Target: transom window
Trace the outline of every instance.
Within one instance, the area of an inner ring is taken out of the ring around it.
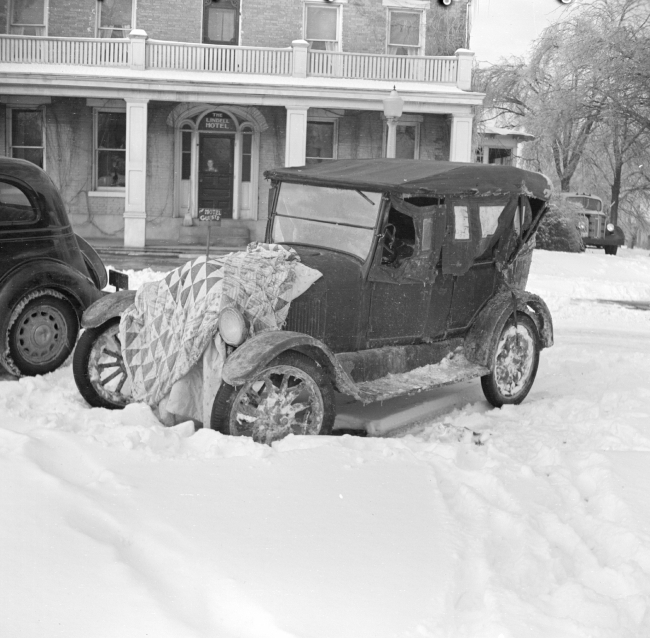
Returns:
[[[203,42],[213,44],[237,45],[239,40],[239,28],[240,0],[204,0]]]
[[[97,189],[119,188],[123,189],[125,185],[126,141],[126,113],[117,111],[96,111],[95,162]]]
[[[42,108],[32,109],[11,108],[9,112],[10,120],[10,153],[11,157],[27,160],[42,168],[44,167],[44,113]]]
[[[417,56],[424,54],[424,14],[420,11],[405,11],[388,9],[388,31],[387,44],[388,54]]]
[[[340,6],[323,6],[323,4],[311,4],[307,3],[305,6],[305,14],[304,37],[310,44],[312,49],[331,51],[336,51],[340,50]]]
[[[41,36],[46,35],[46,4],[47,0],[13,0],[10,4],[10,20],[9,31],[11,34],[22,35]]]
[[[98,26],[97,30],[99,38],[126,38],[135,25],[136,0],[102,0],[97,3]]]
[[[329,121],[308,121],[307,125],[306,156],[306,164],[321,163],[323,160],[336,159],[337,153],[337,120]]]

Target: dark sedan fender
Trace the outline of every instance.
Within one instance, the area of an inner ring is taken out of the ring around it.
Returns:
[[[304,353],[325,368],[333,379],[336,387],[340,392],[354,397],[359,400],[363,400],[356,385],[348,375],[330,349],[321,341],[303,333],[288,331],[267,331],[254,336],[245,342],[230,355],[223,366],[222,377],[225,382],[234,387],[239,387],[284,351],[293,350]]]
[[[78,314],[102,295],[89,278],[67,265],[59,262],[46,260],[28,262],[11,271],[2,281],[0,287],[0,308],[11,309],[23,296],[39,289],[50,289],[65,295],[70,300]],[[0,329],[4,330],[10,314],[6,312],[0,323]]]
[[[134,303],[136,292],[135,290],[123,290],[113,293],[107,294],[87,308],[82,317],[81,324],[83,328],[94,328],[101,325],[110,319],[120,316],[124,311]]]
[[[516,298],[517,311],[525,314],[531,318],[537,328],[542,348],[553,346],[553,326],[550,312],[546,304],[539,296],[525,291],[515,290],[508,290],[495,295],[482,310],[467,334],[464,347],[466,358],[472,362],[490,368],[499,339],[504,326],[514,310],[514,304],[513,293]]]

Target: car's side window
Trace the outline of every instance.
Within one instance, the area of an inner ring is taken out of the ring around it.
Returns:
[[[391,207],[384,233],[384,245],[382,259],[382,265],[386,265],[397,268],[407,259],[413,256],[416,240],[416,234],[413,219]]]
[[[16,185],[0,179],[0,226],[4,226],[29,223],[36,221],[38,217],[38,212],[25,192]]]

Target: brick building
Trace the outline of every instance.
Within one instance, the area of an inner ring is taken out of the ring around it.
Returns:
[[[396,153],[398,157],[471,161],[472,110],[484,97],[470,90],[473,53],[466,51],[468,0],[453,0],[450,6],[434,0],[0,0],[0,113],[7,125],[0,128],[0,147],[6,155],[27,158],[43,166],[61,189],[77,232],[88,238],[112,237],[134,247],[161,240],[185,243],[202,240],[206,230],[198,219],[200,209],[222,211],[221,238],[260,239],[264,232],[269,188],[262,175],[269,167],[350,158],[382,157],[386,151],[387,124],[382,103],[395,86],[405,105],[397,124]]]

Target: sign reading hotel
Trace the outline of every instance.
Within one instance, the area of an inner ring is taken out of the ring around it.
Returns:
[[[236,129],[232,118],[225,114],[217,111],[213,111],[204,116],[199,126],[199,130],[204,131],[212,131],[216,132],[221,131],[235,131]]]
[[[221,216],[221,209],[213,208],[198,208],[198,218],[200,221],[215,222],[220,222]]]

